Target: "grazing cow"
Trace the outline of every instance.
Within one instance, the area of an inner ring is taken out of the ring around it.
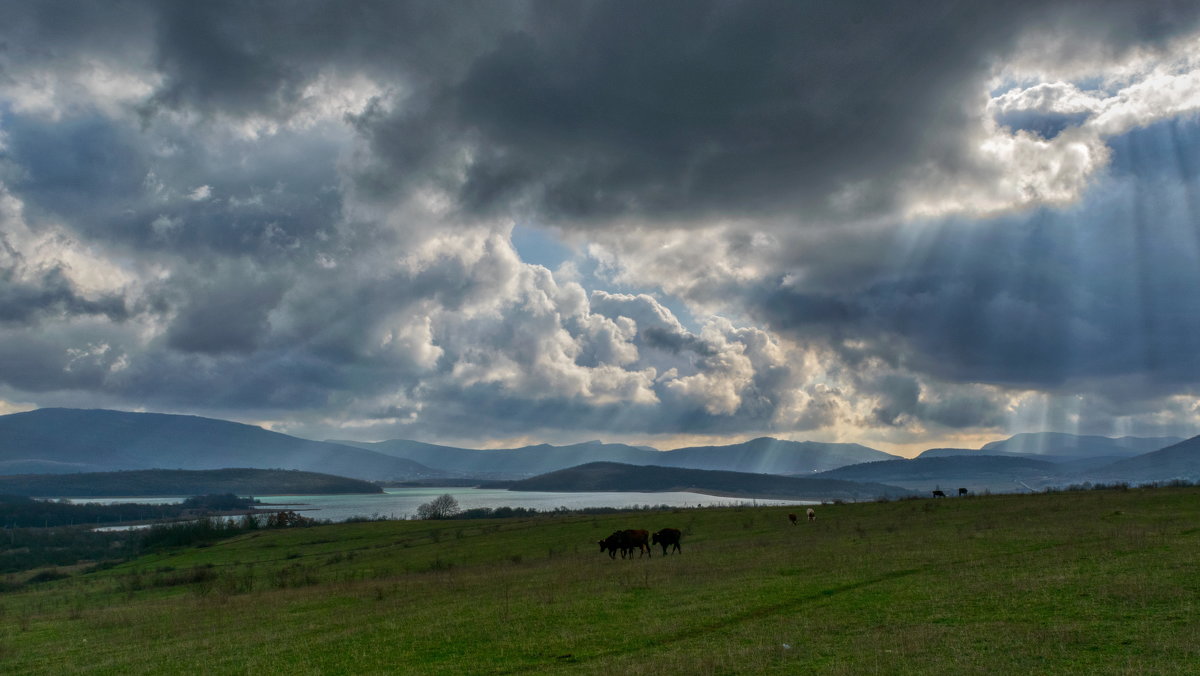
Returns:
[[[631,557],[633,549],[637,548],[640,553],[650,554],[649,535],[648,531],[627,529],[616,531],[606,538],[598,542],[602,553],[607,551],[611,559],[615,559],[617,553],[620,552],[622,558]]]
[[[652,537],[652,544],[659,544],[661,545],[664,556],[668,554],[668,547],[673,545],[673,551],[681,553],[680,542],[682,534],[680,530],[672,528],[665,528],[654,533]]]
[[[934,498],[939,498],[937,497],[945,498],[946,494],[941,490],[934,490],[933,489],[932,494]]]
[[[965,488],[959,488],[958,491],[958,495],[961,497],[968,495],[968,489],[964,487]]]
[[[790,513],[789,512],[788,517],[793,526],[797,525],[798,518],[796,514],[794,513]]]
[[[652,556],[652,551],[650,548],[650,535],[648,531],[644,530],[638,530],[628,529],[622,532],[624,537],[623,546],[623,553],[627,553],[631,559],[633,549],[637,548],[639,552],[639,557],[643,555]]]
[[[808,520],[811,522],[815,521],[816,515],[814,509],[808,507],[807,514]]]
[[[615,559],[617,552],[620,551],[624,557],[623,544],[624,540],[623,531],[616,531],[604,539],[600,540],[599,543],[601,553],[608,552],[611,559]]]

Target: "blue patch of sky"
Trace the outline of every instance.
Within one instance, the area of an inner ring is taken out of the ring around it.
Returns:
[[[572,249],[564,244],[549,230],[529,224],[517,224],[512,228],[511,241],[522,261],[532,264],[543,266],[551,270],[555,270],[565,262],[573,258],[575,253]]]
[[[1078,126],[1089,117],[1089,113],[1062,114],[1056,113],[1046,113],[1035,111],[1016,111],[996,116],[997,123],[1014,131],[1027,131],[1035,133],[1047,140],[1052,139],[1069,127]]]
[[[1128,83],[1112,80],[1099,76],[1092,76],[1073,81],[1073,84],[1080,90],[1084,92],[1093,92],[1098,95],[1111,96],[1115,94]]]

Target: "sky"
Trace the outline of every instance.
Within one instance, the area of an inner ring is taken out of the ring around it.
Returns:
[[[411,439],[480,447],[603,439],[669,448],[758,438],[854,442],[909,456],[930,447],[967,447],[1026,431],[1191,437],[1200,429],[1200,3],[1148,0],[965,2],[451,1],[215,2],[0,1],[0,414],[53,406],[185,413],[241,421],[312,439]]]

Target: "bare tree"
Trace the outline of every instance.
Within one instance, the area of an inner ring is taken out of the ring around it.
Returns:
[[[421,504],[417,509],[417,516],[421,519],[443,519],[451,517],[460,511],[459,505],[456,499],[450,494],[442,494],[430,502]]]

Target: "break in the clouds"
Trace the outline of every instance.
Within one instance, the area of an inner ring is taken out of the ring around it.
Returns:
[[[408,437],[461,442],[607,437],[654,442],[759,435],[848,440],[907,450],[1039,429],[1129,434],[1193,434],[1200,429],[1200,247],[1196,152],[1200,144],[1200,9],[1178,2],[1074,3],[582,2],[4,3],[0,36],[0,411],[57,404],[188,412],[259,422],[309,436]]]

